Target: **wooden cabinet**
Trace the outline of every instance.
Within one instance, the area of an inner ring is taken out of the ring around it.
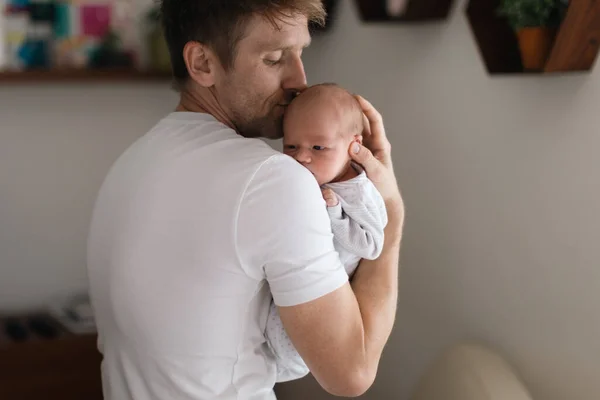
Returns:
[[[6,333],[4,320],[0,318],[0,327],[2,331],[0,337],[0,400],[102,400],[101,377],[100,373],[101,355],[97,349],[97,335],[72,335],[63,331],[53,338],[44,337],[33,333],[28,333],[28,338],[21,341],[10,340]],[[21,321],[26,321],[26,317],[22,317]]]

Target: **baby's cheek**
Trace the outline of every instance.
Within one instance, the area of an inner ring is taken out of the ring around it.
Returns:
[[[335,163],[329,162],[322,162],[316,167],[314,172],[321,184],[328,183],[335,179],[339,173],[339,169]]]

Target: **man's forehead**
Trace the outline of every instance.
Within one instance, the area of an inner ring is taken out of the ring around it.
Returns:
[[[264,17],[257,16],[252,19],[248,25],[246,35],[246,39],[252,42],[255,47],[262,49],[267,49],[272,50],[290,48],[303,48],[308,46],[311,40],[307,25],[307,21],[306,17],[300,15],[295,17],[283,17],[279,20],[271,21]]]

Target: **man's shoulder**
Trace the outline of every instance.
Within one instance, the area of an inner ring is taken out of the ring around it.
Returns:
[[[318,189],[318,185],[316,180],[309,170],[304,167],[292,158],[280,152],[276,152],[265,159],[256,173],[255,180],[261,181],[270,182],[270,186],[277,188],[281,191],[303,192],[309,189]]]
[[[222,123],[209,114],[185,112],[175,112],[168,115],[158,122],[148,134],[148,141],[152,141],[153,137],[169,138],[168,144],[177,146],[179,148],[185,148],[190,151],[203,150],[210,155],[211,161],[232,164],[250,164],[255,163],[260,164],[266,161],[272,156],[281,154],[262,140],[251,138],[246,138],[240,135],[233,129]],[[206,160],[206,153],[201,157]]]
[[[314,215],[316,209],[324,209],[324,201],[318,183],[312,174],[305,168],[289,156],[279,153],[266,159],[255,171],[247,186],[243,196],[242,204],[255,204],[254,207],[269,208],[268,213],[277,215],[293,210],[295,214]]]
[[[280,176],[289,180],[295,178],[303,180],[309,179],[311,181],[315,180],[311,173],[304,167],[291,157],[280,152],[273,150],[275,152],[264,162],[263,168],[271,170],[276,176]]]

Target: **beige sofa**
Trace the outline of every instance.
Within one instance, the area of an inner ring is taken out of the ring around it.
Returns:
[[[496,352],[481,345],[473,344],[459,344],[443,352],[427,369],[418,383],[410,400],[533,400],[526,388],[509,364]],[[309,376],[301,380],[281,384],[276,387],[277,398],[281,400],[332,400],[338,398],[326,393],[312,377]],[[371,400],[390,400],[396,398],[392,394],[382,397],[371,391],[360,399]]]
[[[425,372],[410,400],[533,400],[528,391],[511,366],[496,352],[484,346],[476,344],[461,344],[451,348],[443,353]]]

